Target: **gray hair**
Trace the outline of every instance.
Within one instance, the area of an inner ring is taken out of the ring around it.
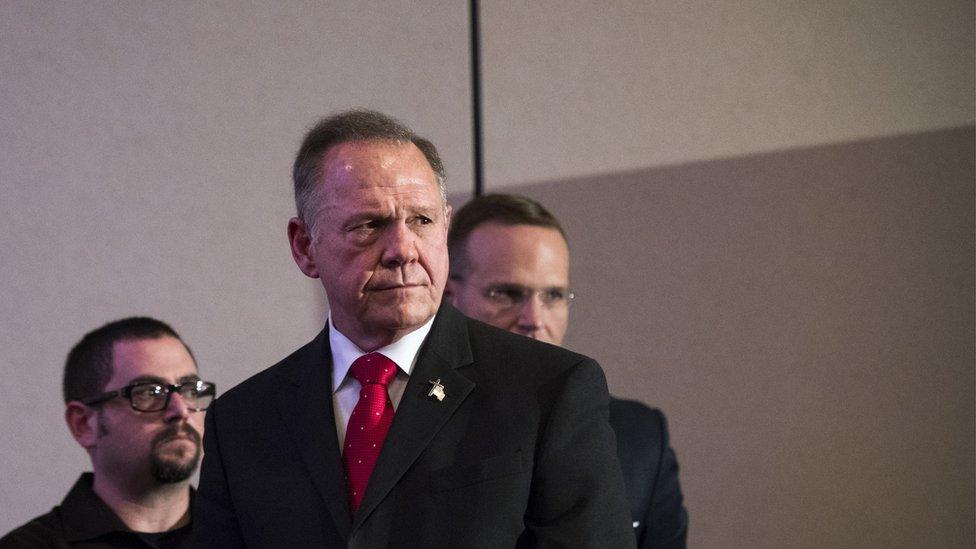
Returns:
[[[306,134],[293,165],[293,176],[295,200],[298,217],[313,229],[320,187],[317,183],[323,171],[323,157],[330,148],[343,143],[357,141],[389,141],[414,144],[424,155],[436,176],[443,204],[447,206],[446,176],[442,161],[434,145],[428,140],[419,136],[398,120],[377,111],[358,109],[338,113],[321,120]]]

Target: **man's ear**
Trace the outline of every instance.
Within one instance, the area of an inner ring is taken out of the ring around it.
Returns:
[[[451,304],[456,307],[457,303],[456,298],[458,289],[457,285],[459,284],[457,280],[448,277],[445,285],[444,294],[443,292],[444,298],[448,299]]]
[[[319,278],[319,272],[312,253],[311,236],[308,227],[304,221],[297,217],[289,219],[287,231],[292,254],[294,260],[302,272],[307,276],[311,278]]]
[[[444,231],[445,239],[448,235],[450,230],[453,214],[453,209],[451,205],[447,204],[444,210]]]
[[[92,448],[97,442],[98,438],[98,430],[96,413],[95,409],[85,405],[78,401],[71,401],[66,404],[65,415],[65,420],[72,435],[75,439],[83,448],[88,449]]]

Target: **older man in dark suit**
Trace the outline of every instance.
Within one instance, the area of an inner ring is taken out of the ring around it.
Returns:
[[[560,346],[568,328],[569,304],[573,296],[569,288],[569,250],[563,229],[556,218],[539,203],[526,197],[506,194],[492,194],[472,199],[454,215],[449,237],[451,268],[447,292],[455,306],[468,316],[507,330]],[[662,412],[635,401],[610,398],[610,423],[616,435],[618,456],[622,465],[635,536],[641,548],[680,548],[686,546],[687,516],[678,479],[678,464],[670,444],[665,417]]]
[[[602,371],[592,359],[504,332],[464,317],[441,299],[448,272],[447,235],[450,213],[444,193],[442,166],[434,146],[384,114],[355,110],[326,119],[308,133],[293,167],[298,215],[289,222],[288,233],[294,259],[305,275],[321,279],[329,300],[330,314],[326,329],[308,345],[228,392],[213,404],[207,418],[207,432],[194,529],[199,547],[623,547],[633,545],[612,431],[608,424],[608,396]]]

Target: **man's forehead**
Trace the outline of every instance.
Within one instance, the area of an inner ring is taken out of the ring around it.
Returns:
[[[474,228],[468,236],[468,242],[469,252],[481,249],[486,249],[490,246],[509,250],[520,247],[527,248],[546,246],[568,251],[568,244],[557,228],[525,224],[511,224],[494,221],[487,221]]]
[[[117,341],[113,344],[113,367],[112,382],[122,382],[127,383],[140,378],[152,378],[166,380],[176,380],[197,374],[196,364],[183,343],[170,335],[157,338],[147,339],[129,339]]]
[[[569,257],[567,244],[559,231],[554,228],[522,224],[510,225],[494,222],[478,225],[470,234],[465,248],[472,267],[482,274],[493,278],[495,282],[514,282],[524,284],[565,285],[568,278]]]
[[[442,201],[439,184],[436,175],[422,151],[412,143],[386,140],[344,142],[331,147],[323,154],[322,167],[317,184],[326,206],[344,202],[358,202],[368,197],[365,193],[380,190],[391,193],[411,193],[420,197]]]
[[[361,141],[347,141],[336,144],[324,151],[322,158],[322,165],[323,181],[327,182],[333,177],[339,176],[365,167],[380,168],[390,170],[416,168],[428,171],[432,177],[434,173],[422,151],[412,142],[376,139]]]

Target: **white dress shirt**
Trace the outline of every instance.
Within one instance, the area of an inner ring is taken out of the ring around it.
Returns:
[[[344,440],[348,421],[358,401],[361,383],[347,373],[353,362],[361,356],[367,354],[334,327],[330,314],[328,323],[333,369],[332,374],[333,404],[337,435],[340,448],[344,447]],[[423,325],[389,345],[372,351],[382,354],[398,365],[397,376],[390,382],[387,389],[395,411],[398,407],[420,348],[431,328],[434,316]]]

